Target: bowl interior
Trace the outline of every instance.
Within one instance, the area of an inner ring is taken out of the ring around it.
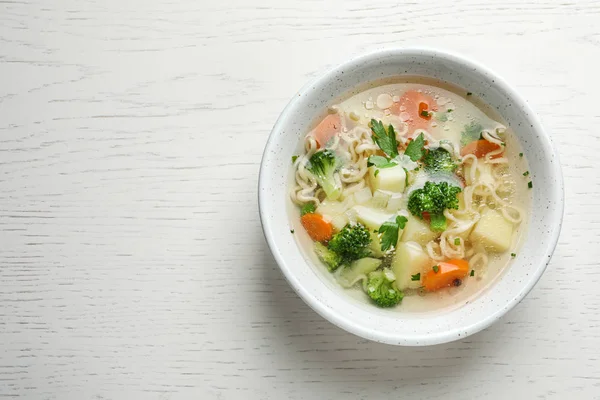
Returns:
[[[342,328],[368,339],[398,345],[423,345],[440,343],[463,338],[488,326],[516,304],[528,293],[544,271],[558,239],[563,212],[563,187],[559,161],[548,137],[544,132],[538,120],[521,97],[503,81],[483,67],[450,54],[423,49],[381,51],[354,59],[327,73],[302,89],[287,106],[274,127],[266,147],[261,166],[259,185],[259,205],[264,232],[272,252],[288,281],[303,299],[320,314]],[[306,260],[294,237],[290,232],[290,205],[289,194],[291,158],[301,147],[301,140],[317,117],[321,114],[341,96],[364,83],[403,74],[428,76],[465,88],[481,98],[497,111],[509,125],[520,142],[528,159],[533,185],[533,196],[528,232],[518,256],[495,282],[493,288],[483,292],[473,301],[465,305],[439,313],[409,314],[396,310],[384,310],[350,299],[346,291],[315,269],[312,260]]]

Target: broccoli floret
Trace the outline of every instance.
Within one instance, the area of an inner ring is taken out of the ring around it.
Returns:
[[[446,219],[443,214],[445,209],[458,209],[458,201],[457,194],[461,192],[461,188],[457,186],[451,185],[446,182],[442,182],[436,183],[428,181],[422,189],[415,190],[409,197],[408,206],[409,211],[414,215],[423,219],[425,213],[429,214],[431,229],[438,232],[442,231],[446,229]]]
[[[336,253],[330,250],[325,246],[319,242],[315,242],[314,247],[316,253],[319,258],[327,267],[330,272],[334,271],[341,265],[342,261],[342,257]]]
[[[393,281],[389,279],[390,271],[380,270],[376,270],[368,274],[367,293],[369,296],[377,306],[385,308],[392,307],[400,303],[403,298],[403,293],[392,286]]]
[[[344,263],[348,263],[355,260],[368,256],[370,253],[368,247],[371,241],[371,237],[367,228],[360,224],[352,225],[348,224],[339,232],[332,237],[328,244],[328,249],[342,257]]]
[[[334,153],[330,150],[326,149],[327,150],[319,151],[312,155],[309,161],[308,169],[314,176],[317,182],[325,192],[328,198],[332,200],[336,200],[340,197],[342,190],[341,184],[336,180],[334,175],[340,164]]]
[[[448,172],[453,173],[458,167],[453,158],[451,154],[446,150],[444,148],[438,147],[427,152],[423,159],[424,165],[426,170],[432,172]]]

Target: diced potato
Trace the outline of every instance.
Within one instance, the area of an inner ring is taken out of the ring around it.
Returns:
[[[406,176],[404,169],[400,165],[387,168],[378,168],[374,166],[369,167],[370,180],[373,191],[380,190],[384,190],[398,193],[402,193],[405,190]]]
[[[510,247],[512,240],[513,228],[513,224],[505,219],[500,212],[487,208],[482,212],[481,217],[470,234],[470,238],[473,244],[482,244],[488,251],[497,252],[504,252]]]
[[[335,214],[337,215],[330,216],[330,221],[336,231],[339,231],[343,229],[349,222],[348,217],[344,214]]]
[[[384,253],[384,252],[381,251],[381,242],[379,237],[377,233],[376,233],[371,230],[370,232],[371,238],[371,242],[369,245],[369,249],[371,250],[373,258],[374,257],[379,258],[383,257]]]
[[[331,216],[344,213],[346,210],[346,205],[342,202],[337,201],[325,200],[316,208],[316,213],[326,216]]]
[[[416,217],[409,215],[407,218],[408,220],[405,226],[401,239],[402,242],[416,242],[421,245],[425,245],[432,240],[434,240],[438,235],[438,233],[432,231],[429,226],[426,222]]]
[[[369,202],[372,198],[372,194],[370,188],[366,187],[364,187],[364,188],[358,191],[353,195],[355,204],[363,204]]]
[[[394,214],[389,214],[379,210],[364,206],[357,205],[352,208],[356,213],[357,221],[361,223],[371,230],[375,230],[379,229],[382,224],[387,221],[393,219]]]
[[[380,190],[376,190],[373,194],[373,196],[371,200],[368,205],[377,208],[385,209],[391,197],[392,193],[386,191]]]
[[[348,266],[343,269],[338,278],[340,284],[345,287],[349,287],[355,284],[359,280],[370,273],[378,268],[382,264],[382,260],[368,257],[357,260],[353,262]]]
[[[388,201],[386,209],[386,211],[393,213],[395,213],[399,211],[404,205],[403,195],[401,194],[393,194]]]
[[[400,291],[407,288],[416,289],[421,286],[421,279],[412,281],[412,275],[421,274],[421,278],[425,271],[433,265],[431,260],[419,244],[415,242],[399,242],[396,248],[395,254],[392,261],[391,267],[396,277],[396,286]]]

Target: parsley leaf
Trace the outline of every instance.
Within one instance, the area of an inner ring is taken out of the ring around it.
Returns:
[[[382,156],[373,155],[368,158],[367,166],[375,166],[378,168],[387,168],[392,167],[397,165],[395,162],[391,161],[386,158]]]
[[[467,92],[466,94],[467,96],[471,96],[472,94],[472,92]]]
[[[523,173],[523,177],[524,175],[525,177],[529,175],[529,171],[527,171]]]
[[[442,214],[430,214],[430,227],[432,231],[437,232],[441,232],[447,229],[447,224],[446,217]]]
[[[371,122],[372,137],[373,139],[385,154],[392,158],[396,157],[399,153],[398,152],[398,145],[395,132],[393,126],[389,124],[387,132],[382,122],[372,119]]]
[[[514,258],[516,257],[516,253],[511,253],[511,257]]]
[[[519,157],[523,157],[523,153],[521,153],[523,152],[519,153]]]
[[[473,270],[470,271],[470,275],[472,278],[475,274],[475,271]]]
[[[404,228],[407,221],[408,221],[406,217],[402,216],[397,216],[395,221],[387,221],[382,224],[378,231],[381,235],[381,250],[385,251],[396,245],[398,240],[399,230]]]
[[[439,269],[439,266],[438,265],[434,265],[432,268],[432,270],[435,272],[433,273],[438,273]]]
[[[460,245],[460,238],[455,238],[454,243],[456,246]]]
[[[468,144],[473,141],[481,139],[482,137],[483,126],[480,124],[475,122],[471,122],[470,124],[464,126],[463,130],[461,133],[461,146],[464,146]]]
[[[418,137],[412,140],[408,145],[405,151],[405,155],[407,155],[411,160],[415,162],[419,160],[423,157],[424,153],[424,137],[421,132]]]
[[[420,275],[422,274],[418,273],[417,274],[411,275],[411,281],[420,281]]]
[[[531,180],[529,183],[528,181],[528,187],[530,190],[533,186],[533,185]]]
[[[315,205],[312,203],[308,203],[304,205],[303,205],[301,209],[301,216],[303,216],[306,214],[314,213],[316,209]]]
[[[294,155],[291,157],[292,163],[295,163],[299,156],[295,155]]]

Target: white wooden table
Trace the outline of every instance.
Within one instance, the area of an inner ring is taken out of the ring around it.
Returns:
[[[454,398],[467,399],[600,398],[600,139],[600,4],[596,1],[420,1],[402,5],[399,1],[243,0],[196,1],[120,0],[0,0],[0,398],[55,399],[415,399]],[[327,68],[360,53],[384,46],[427,45],[456,51],[488,65],[517,87],[540,115],[561,155],[566,186],[566,210],[562,236],[548,271],[526,299],[493,327],[460,342],[426,348],[397,348],[365,341],[335,327],[307,307],[285,282],[264,241],[257,213],[257,175],[263,147],[277,116],[299,87]]]

